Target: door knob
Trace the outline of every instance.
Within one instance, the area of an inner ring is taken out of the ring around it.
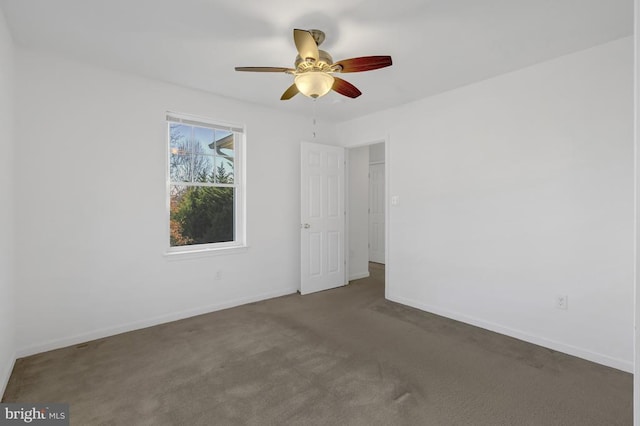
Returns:
[[[311,226],[310,224],[306,223],[305,224],[301,226],[305,229],[309,229]]]

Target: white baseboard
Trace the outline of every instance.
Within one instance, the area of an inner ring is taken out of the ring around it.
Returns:
[[[7,386],[15,364],[16,358],[15,353],[13,358],[9,360],[7,366],[1,371],[0,382],[0,401],[4,395]]]
[[[349,275],[349,281],[365,278],[369,277],[370,275],[369,271],[367,270],[368,271],[352,274]]]
[[[389,295],[386,298],[391,301],[412,307],[424,311],[462,322],[531,343],[607,366],[627,372],[632,373],[634,368],[633,362],[627,361],[591,351],[586,349],[574,346],[537,336],[518,330],[458,313],[423,304],[406,298]]]
[[[44,343],[33,345],[18,349],[16,357],[20,358],[82,343],[127,332],[141,329],[187,318],[264,300],[296,293],[298,290],[289,287],[255,296],[231,300],[217,304],[168,314],[116,326],[96,330],[89,332],[62,338],[54,339]]]

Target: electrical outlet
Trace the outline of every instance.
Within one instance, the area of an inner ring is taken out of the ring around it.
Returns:
[[[221,270],[217,270],[214,276],[215,281],[216,280],[221,280],[222,278],[222,272]]]
[[[555,301],[555,305],[557,309],[566,310],[568,309],[568,296],[566,295],[557,295]]]

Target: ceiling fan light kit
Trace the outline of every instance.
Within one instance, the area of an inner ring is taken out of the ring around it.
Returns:
[[[363,72],[390,66],[392,61],[390,56],[375,56],[361,57],[343,60],[333,63],[333,58],[326,52],[317,48],[325,40],[325,33],[319,30],[306,30],[294,29],[293,35],[298,54],[295,61],[295,68],[271,67],[236,67],[235,71],[266,72],[283,72],[294,76],[294,83],[283,94],[280,100],[287,100],[300,93],[308,97],[316,99],[325,95],[332,90],[351,98],[356,98],[363,93],[350,83],[332,75],[336,73]]]
[[[314,71],[300,74],[295,76],[294,82],[300,93],[304,95],[315,99],[316,98],[324,96],[332,89],[334,82],[334,77],[328,73],[324,72],[312,72]]]

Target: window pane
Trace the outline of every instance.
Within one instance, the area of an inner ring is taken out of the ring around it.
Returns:
[[[216,183],[234,183],[234,165],[233,158],[229,157],[225,157],[218,156],[216,159],[215,171]]]
[[[198,154],[185,154],[187,155],[175,154],[172,152],[170,155],[170,180],[173,182],[214,182],[215,176],[215,169],[214,171],[215,160],[213,156]]]
[[[169,136],[170,142],[170,157],[169,161],[170,177],[171,181],[182,182],[188,182],[192,181],[192,172],[193,168],[191,152],[192,150],[190,140],[193,127],[180,124],[170,123],[170,132]]]
[[[172,150],[175,148],[185,151],[187,151],[187,142],[191,137],[191,126],[181,125],[183,124],[170,123],[170,146]]]
[[[216,150],[217,155],[234,156],[234,135],[232,132],[221,130],[215,130]]]
[[[214,168],[215,160],[213,156],[200,154],[192,154],[192,170],[193,182],[214,182]]]
[[[170,246],[180,246],[234,241],[234,204],[235,188],[205,187],[198,187],[178,185],[172,185],[170,193]]]
[[[209,155],[214,155],[215,151],[214,129],[201,127],[193,127],[193,149],[194,153],[199,153]]]
[[[192,156],[180,154],[180,150],[172,148],[170,155],[170,180],[173,182],[191,182],[192,178]]]

